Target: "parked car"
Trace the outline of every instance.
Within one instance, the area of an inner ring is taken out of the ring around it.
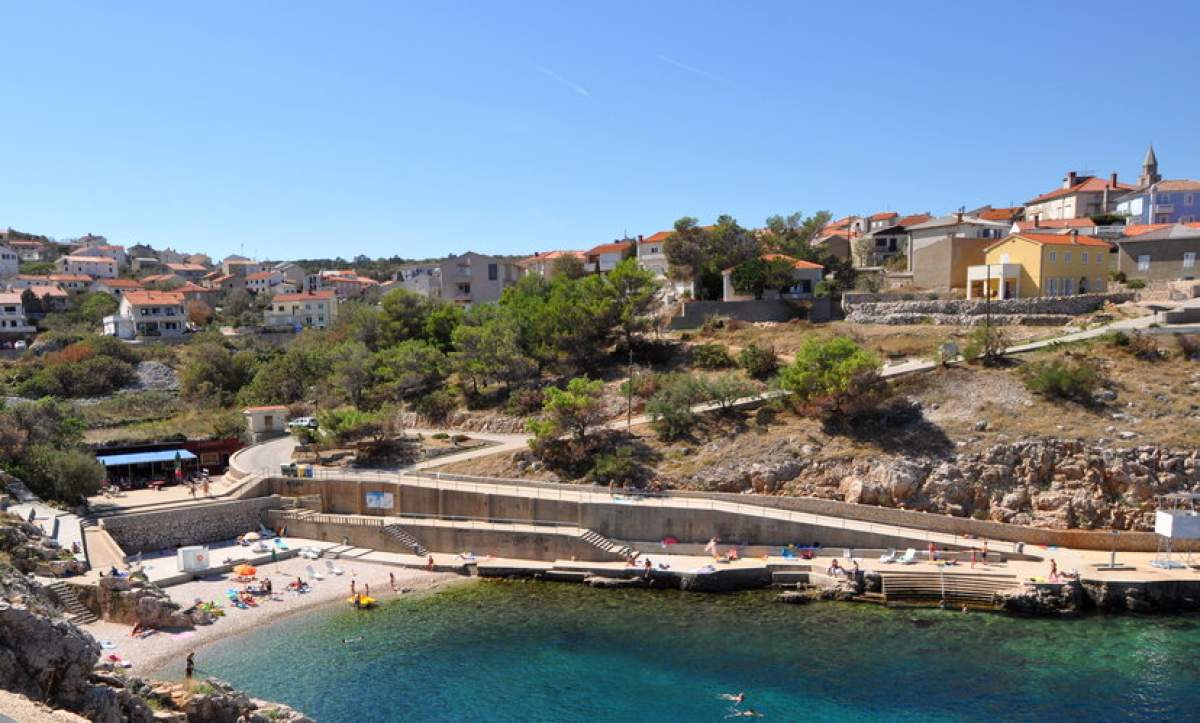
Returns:
[[[301,417],[289,421],[286,425],[290,428],[300,428],[315,429],[319,427],[317,420],[312,417]]]

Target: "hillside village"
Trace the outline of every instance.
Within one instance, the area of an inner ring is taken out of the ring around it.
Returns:
[[[945,213],[774,216],[752,229],[725,215],[707,225],[686,216],[671,227],[582,249],[495,256],[467,251],[441,259],[263,260],[117,244],[95,233],[65,242],[11,229],[0,235],[0,336],[6,404],[0,411],[0,431],[12,437],[0,462],[42,496],[72,503],[105,490],[160,484],[166,458],[185,452],[193,462],[175,473],[220,472],[244,445],[292,429],[307,451],[283,460],[386,468],[489,442],[486,434],[527,435],[528,445],[447,463],[446,471],[544,480],[823,497],[1034,525],[1145,528],[1154,493],[1186,488],[1190,479],[1119,472],[1126,481],[1078,489],[1003,473],[1003,483],[956,471],[975,491],[940,491],[922,481],[948,461],[986,458],[1034,441],[1063,453],[1062,439],[1100,451],[1152,444],[1154,456],[1189,447],[1200,432],[1196,369],[1198,181],[1163,179],[1152,147],[1134,181],[1068,172],[1056,188],[1035,194],[1022,206],[961,209]],[[915,479],[911,494],[885,493],[899,468]],[[813,387],[814,366],[829,365],[844,378]],[[113,460],[144,454],[158,461],[121,469]],[[409,428],[439,431],[413,439]]]

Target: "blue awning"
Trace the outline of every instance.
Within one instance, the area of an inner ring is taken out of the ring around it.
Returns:
[[[133,465],[160,462],[173,462],[178,454],[182,461],[197,459],[193,453],[184,449],[158,451],[97,456],[97,460],[104,466],[116,466]]]

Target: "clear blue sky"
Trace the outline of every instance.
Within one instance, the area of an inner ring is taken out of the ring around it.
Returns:
[[[623,234],[652,233],[686,214],[708,221],[723,212],[756,226],[769,214],[827,208],[839,215],[884,210],[946,212],[962,205],[1019,203],[1053,187],[1068,168],[1135,177],[1147,142],[1153,140],[1166,177],[1200,177],[1195,30],[1200,24],[1200,4],[1058,3],[480,2],[476,3],[236,2],[5,3],[0,6],[4,38],[0,71],[0,224],[63,238],[101,232],[114,241],[277,258],[366,254],[422,257],[469,250],[512,253],[592,246]]]

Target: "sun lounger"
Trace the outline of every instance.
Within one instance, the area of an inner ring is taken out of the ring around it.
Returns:
[[[344,570],[335,565],[332,560],[327,559],[325,562],[326,564],[326,569],[328,573],[339,576],[344,574]]]
[[[881,555],[879,559],[881,563],[889,564],[896,562],[898,558],[898,552],[894,549],[889,549],[885,554]]]
[[[314,550],[310,547],[306,547],[299,550],[299,555],[307,559],[318,559],[320,555]]]
[[[908,548],[899,560],[900,564],[913,564],[917,562],[917,554],[915,548]]]
[[[310,580],[325,580],[324,576],[318,573],[311,564],[306,567],[306,572]]]

